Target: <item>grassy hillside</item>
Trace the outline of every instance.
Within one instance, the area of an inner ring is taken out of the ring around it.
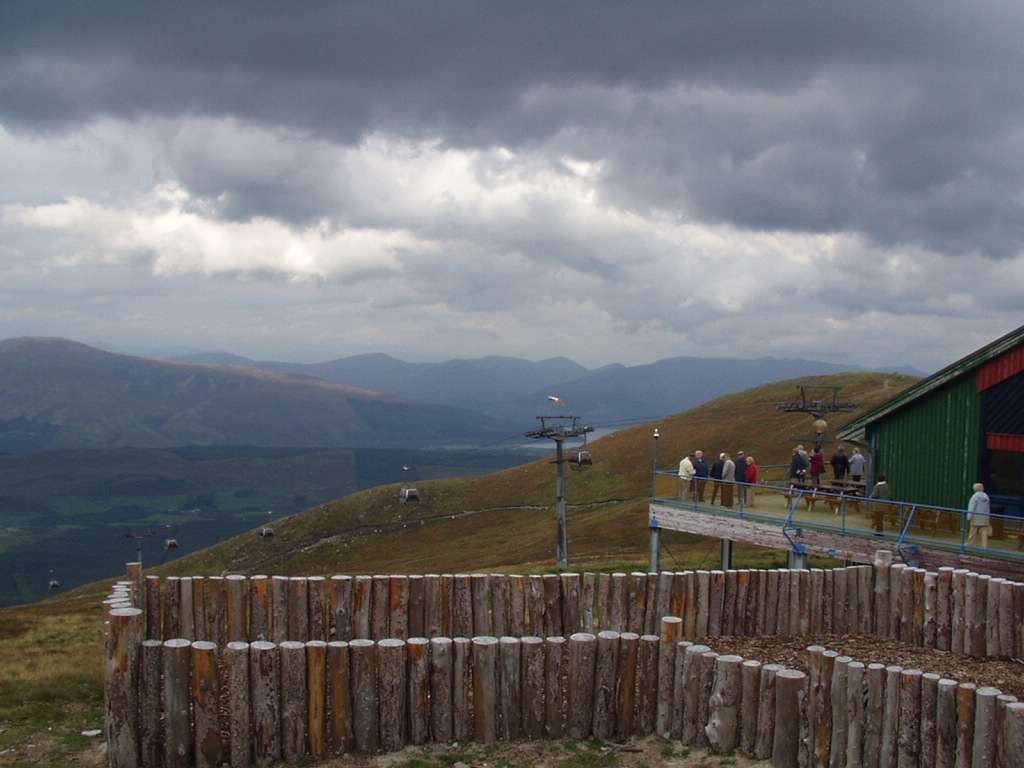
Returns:
[[[555,570],[555,467],[547,460],[483,477],[418,483],[424,502],[416,506],[399,503],[399,484],[375,488],[307,510],[275,524],[276,538],[264,542],[253,531],[155,570],[164,575],[218,574],[227,572],[281,574],[472,572],[498,571],[532,573]],[[567,473],[571,567],[577,571],[646,569],[647,557],[646,513],[652,484],[654,427],[659,428],[661,466],[674,467],[684,451],[700,448],[709,453],[744,450],[755,455],[762,467],[786,462],[797,437],[810,442],[812,416],[777,411],[776,402],[792,400],[798,383],[843,386],[842,399],[872,406],[914,383],[910,377],[873,374],[847,374],[776,384],[725,397],[680,415],[613,434],[590,445],[596,463],[589,473]],[[99,604],[109,588],[109,581],[34,605],[0,610],[0,765],[100,765],[96,741],[80,736],[82,730],[100,727],[102,650]],[[718,542],[676,534],[666,536],[666,568],[717,567]],[[744,567],[774,567],[785,563],[785,553],[736,548],[736,562]],[[826,436],[856,413],[836,417]]]

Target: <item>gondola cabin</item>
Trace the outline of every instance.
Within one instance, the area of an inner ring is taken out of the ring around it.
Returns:
[[[261,539],[266,540],[273,539],[275,535],[273,528],[268,526],[261,529],[260,534],[259,533]]]
[[[417,488],[402,488],[400,495],[400,499],[402,503],[418,503],[421,499]]]
[[[592,454],[588,451],[574,451],[569,458],[570,467],[577,471],[584,471],[590,469],[593,463]]]
[[[165,541],[165,549],[168,551],[176,551],[179,545],[175,538],[166,538]]]

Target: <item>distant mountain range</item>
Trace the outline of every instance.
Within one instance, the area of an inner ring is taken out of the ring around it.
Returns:
[[[642,366],[609,365],[592,371],[564,357],[537,362],[498,356],[433,363],[407,363],[383,354],[359,355],[316,364],[260,362],[228,354],[192,354],[164,360],[110,352],[66,339],[25,337],[0,341],[0,451],[17,452],[50,448],[168,447],[187,445],[223,445],[267,447],[410,448],[489,444],[535,428],[537,415],[572,414],[600,429],[651,420],[690,409],[717,397],[775,381],[862,369],[803,359],[670,358]],[[555,395],[565,402],[564,409],[547,398]]]
[[[61,338],[17,338],[0,342],[0,452],[18,452],[54,448],[167,447],[189,445],[223,445],[269,447],[379,448],[400,446],[414,448],[488,443],[515,433],[520,426],[469,409],[414,401],[305,376],[231,365],[213,365],[165,361],[111,353]]]
[[[559,396],[566,404],[566,412],[580,416],[584,421],[634,423],[682,412],[720,396],[787,379],[847,372],[866,372],[867,368],[802,359],[761,358],[757,359],[675,357],[640,366],[611,365],[591,370],[563,357],[536,362],[500,356],[452,360],[440,363],[407,363],[384,354],[357,355],[317,364],[261,362],[223,353],[205,353],[174,357],[177,361],[240,365],[259,369],[317,377],[329,381],[429,403],[477,409],[494,417],[529,425],[535,423],[535,416],[553,413],[547,396]],[[925,375],[912,367],[902,366],[885,370],[915,376]]]

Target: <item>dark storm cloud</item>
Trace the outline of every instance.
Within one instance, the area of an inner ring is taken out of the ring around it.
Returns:
[[[63,3],[7,2],[0,11],[0,116],[8,125],[49,132],[102,116],[185,115],[234,118],[350,144],[376,129],[411,138],[437,138],[454,147],[533,146],[572,137],[573,153],[603,158],[608,170],[605,193],[627,205],[680,209],[686,215],[756,230],[859,231],[878,244],[914,244],[948,253],[978,251],[997,258],[1019,253],[1022,241],[1022,50],[1018,36],[1024,11],[1013,3],[750,2],[515,4],[453,2],[241,3]],[[176,169],[191,193],[218,201],[217,213],[229,219],[265,215],[306,223],[339,210],[338,190],[324,168],[303,167],[260,179],[238,166],[237,173],[185,151]],[[622,104],[608,96],[617,91],[628,96]]]

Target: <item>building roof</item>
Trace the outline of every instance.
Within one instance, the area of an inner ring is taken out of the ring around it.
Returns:
[[[952,381],[986,366],[984,387],[979,381],[979,389],[983,389],[1024,370],[1024,325],[944,368],[853,420],[838,431],[838,438],[855,442],[863,440],[868,426],[883,419],[898,410]],[[1009,353],[1013,353],[1009,359],[1003,359]]]

